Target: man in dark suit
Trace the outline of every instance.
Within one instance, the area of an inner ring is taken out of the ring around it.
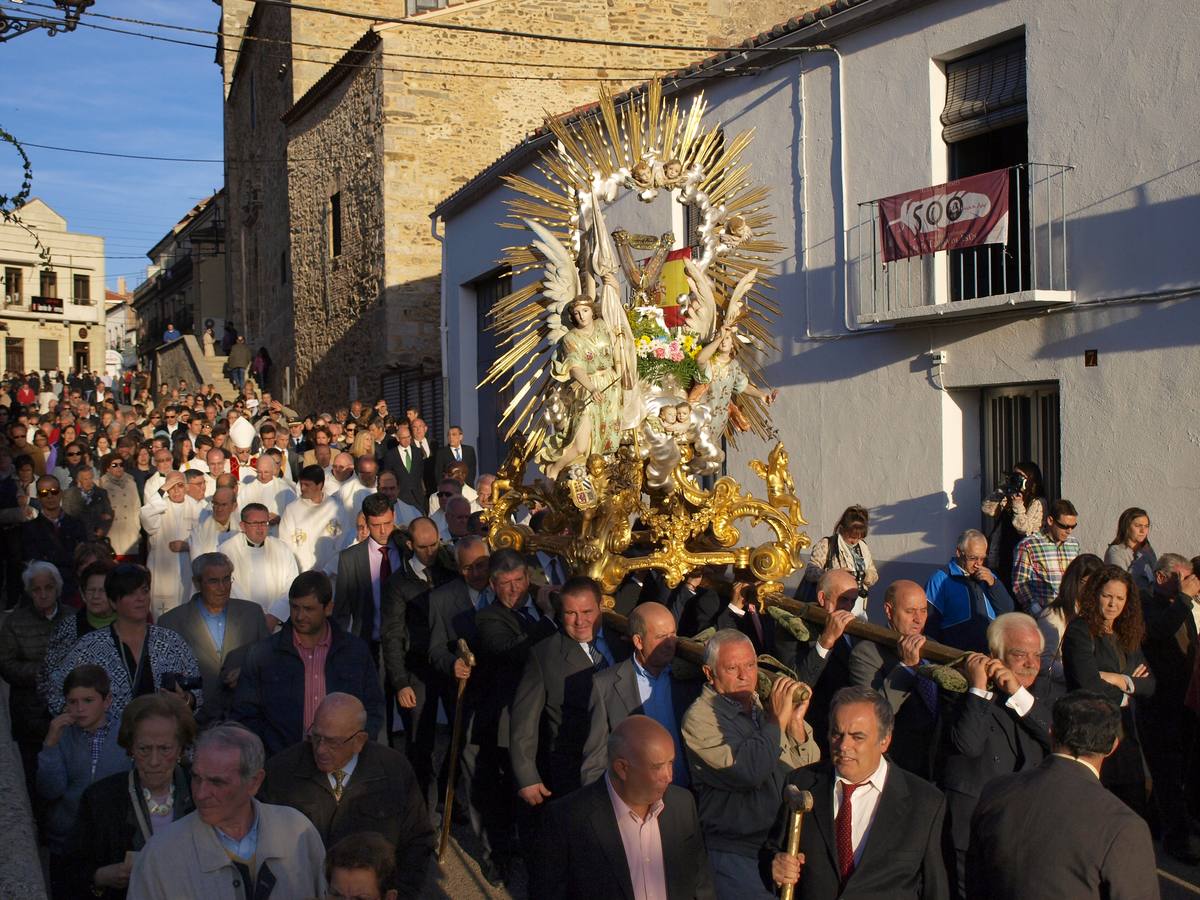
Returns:
[[[1016,897],[1107,898],[1121,900],[1158,897],[1154,849],[1146,822],[1099,782],[1100,766],[1119,744],[1120,711],[1097,693],[1079,690],[1062,697],[1053,707],[1053,753],[1035,769],[995,779],[984,790],[972,820],[967,869],[967,890],[972,900],[1005,900]]]
[[[832,897],[887,898],[891,900],[944,900],[950,895],[941,850],[941,840],[945,801],[938,789],[885,759],[895,721],[890,703],[881,694],[867,687],[846,687],[835,694],[830,715],[831,770],[825,767],[796,769],[786,782],[811,793],[813,800],[812,821],[803,828],[799,855],[783,853],[788,809],[782,805],[772,835],[760,856],[767,886],[794,884],[796,900],[825,900]],[[1032,892],[1028,896],[1057,896]]]
[[[1037,696],[1050,682],[1038,679],[1044,641],[1036,621],[1026,614],[1009,612],[999,615],[988,628],[986,637],[992,656],[976,653],[969,655],[966,665],[969,690],[945,705],[946,756],[938,780],[947,797],[946,833],[949,840],[947,867],[956,897],[965,897],[966,864],[971,818],[983,787],[995,777],[1036,768],[1050,750],[1050,706]]]
[[[721,604],[719,595],[711,588],[704,584],[704,569],[699,569],[687,574],[676,588],[671,591],[663,603],[671,612],[677,624],[677,633],[686,637],[695,636],[715,624]]]
[[[409,422],[413,440],[413,445],[422,451],[425,461],[423,468],[424,488],[426,495],[433,493],[436,489],[436,484],[441,473],[436,471],[434,467],[436,453],[439,447],[438,442],[428,435],[428,426],[424,419],[418,416]]]
[[[634,654],[628,659],[597,674],[593,681],[589,705],[590,727],[584,750],[583,783],[588,784],[602,776],[609,763],[607,748],[609,736],[621,722],[635,715],[649,716],[666,730],[675,743],[674,783],[687,788],[690,784],[681,736],[681,725],[684,713],[700,693],[702,682],[676,680],[671,674],[671,663],[675,656],[676,634],[675,621],[669,609],[659,603],[644,603],[635,608],[628,619],[628,630]]]
[[[512,821],[518,817],[522,828],[528,828],[525,803],[514,809],[513,798],[515,791],[509,751],[511,704],[532,647],[556,634],[557,627],[550,615],[548,597],[544,592],[536,599],[531,592],[526,560],[518,552],[504,548],[491,555],[489,562],[489,586],[496,599],[477,613],[474,621],[478,636],[476,651],[477,670],[469,676],[484,687],[475,696],[470,742],[479,745],[475,800],[483,811],[483,827],[489,834],[492,856],[483,869],[492,884],[503,880],[513,846]]]
[[[859,641],[851,652],[849,664],[851,684],[875,688],[886,696],[895,714],[895,728],[889,756],[896,764],[923,778],[931,777],[933,752],[937,744],[935,733],[939,701],[937,686],[931,680],[917,676],[916,669],[920,663],[920,651],[925,641],[923,630],[927,617],[928,603],[923,589],[916,582],[901,580],[890,585],[885,593],[884,610],[891,628],[900,634],[899,643],[894,649],[865,640]]]
[[[266,765],[266,777],[258,795],[261,801],[296,808],[310,820],[328,848],[348,836],[370,832],[381,834],[395,849],[396,873],[403,896],[420,895],[436,844],[434,830],[411,767],[403,754],[369,739],[366,712],[361,703],[349,694],[328,694],[317,709],[309,739],[275,754]]]
[[[605,776],[549,807],[543,836],[536,848],[531,897],[610,900],[640,897],[715,898],[713,879],[703,841],[694,800],[686,790],[670,783],[676,744],[668,732],[648,716],[635,715],[619,723],[608,740],[610,761]],[[631,857],[629,847],[637,847],[639,852]]]
[[[76,596],[78,589],[74,564],[74,553],[77,545],[88,540],[85,528],[81,521],[65,513],[61,507],[62,489],[55,475],[43,475],[36,480],[38,515],[21,523],[18,527],[21,561],[26,563],[35,560],[47,561],[55,565],[63,579],[62,597]]]
[[[798,680],[812,687],[813,693],[808,715],[815,739],[824,754],[828,755],[828,711],[833,694],[850,683],[849,664],[853,641],[845,632],[846,626],[856,619],[852,611],[858,599],[858,584],[853,572],[846,569],[827,569],[817,584],[816,600],[830,616],[820,634],[808,641],[798,644],[795,666]]]
[[[561,631],[532,648],[512,703],[510,755],[520,798],[534,808],[550,797],[560,797],[580,786],[584,747],[590,726],[589,704],[594,674],[629,656],[626,645],[607,641],[602,629],[600,588],[592,579],[578,575],[569,579],[560,592]]]
[[[386,451],[381,462],[381,468],[392,472],[396,477],[399,488],[399,499],[423,512],[427,510],[423,473],[424,469],[424,457],[421,451],[412,445],[412,437],[408,425],[400,424],[396,431],[396,445]]]
[[[765,613],[757,598],[756,589],[748,576],[735,572],[735,578],[731,588],[729,601],[718,613],[715,624],[717,629],[732,629],[740,632],[750,639],[754,646],[756,654],[787,655],[794,657],[794,644],[791,654],[778,650],[776,646],[777,632],[775,620]]]
[[[197,592],[190,601],[165,613],[156,624],[179,634],[190,646],[197,661],[203,682],[204,702],[195,716],[201,726],[224,719],[232,700],[240,668],[249,645],[268,637],[263,609],[258,603],[231,597],[233,565],[223,553],[215,552],[198,555],[192,562],[193,581]]]
[[[428,804],[434,805],[433,759],[438,702],[448,691],[447,683],[432,669],[429,660],[430,635],[429,598],[432,590],[454,579],[456,574],[439,562],[441,547],[436,526],[429,519],[422,517],[410,522],[407,539],[402,532],[393,532],[391,543],[403,542],[404,557],[399,569],[393,572],[383,586],[381,596],[381,629],[382,655],[387,685],[399,704],[406,750]]]
[[[467,468],[465,483],[474,485],[477,473],[476,454],[474,447],[462,443],[463,437],[463,432],[460,426],[452,425],[448,432],[448,445],[435,450],[434,463],[434,470],[439,475],[446,473],[454,462],[464,462]]]
[[[368,538],[345,549],[339,554],[333,617],[342,628],[366,640],[371,647],[372,655],[377,659],[381,639],[383,588],[393,573],[400,571],[403,563],[403,551],[391,539],[396,526],[392,504],[386,496],[376,493],[368,496],[362,501],[362,511],[368,528]]]
[[[1197,641],[1195,606],[1200,600],[1200,583],[1189,560],[1179,554],[1165,553],[1157,558],[1150,590],[1142,592],[1142,609],[1146,630],[1142,646],[1147,663],[1156,678],[1157,688],[1150,697],[1138,699],[1137,710],[1142,724],[1139,731],[1153,783],[1153,797],[1163,829],[1162,838],[1164,849],[1177,859],[1193,865],[1200,861],[1200,840],[1191,833],[1187,801],[1197,793],[1197,714],[1184,703],[1194,669]]]

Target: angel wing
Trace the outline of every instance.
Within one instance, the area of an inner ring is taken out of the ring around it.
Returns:
[[[693,298],[689,303],[685,319],[686,327],[698,336],[702,343],[712,339],[716,329],[717,309],[712,286],[702,269],[692,259],[683,259],[687,279]]]
[[[491,310],[499,354],[478,386],[493,384],[501,396],[511,393],[511,399],[501,413],[498,425],[508,424],[505,440],[518,432],[527,433],[530,452],[534,452],[546,434],[541,419],[549,384],[549,363],[567,330],[565,314],[568,304],[581,293],[580,275],[572,254],[552,232],[539,222],[523,218],[525,226],[535,235],[529,246],[545,260],[542,280],[525,286],[498,300]]]
[[[740,279],[730,297],[722,321],[723,325],[735,324],[744,309],[744,297],[752,287],[758,273],[758,269],[751,269]]]
[[[525,224],[538,238],[531,243],[546,260],[542,291],[546,299],[544,320],[549,330],[550,343],[556,345],[567,332],[564,313],[567,305],[580,294],[580,281],[575,262],[570,253],[549,230],[536,221],[524,219]]]

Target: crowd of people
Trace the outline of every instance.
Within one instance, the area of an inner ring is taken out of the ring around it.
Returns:
[[[147,385],[133,378],[128,391],[34,375],[8,377],[0,390],[0,520],[6,548],[0,674],[9,684],[12,725],[45,847],[53,897],[415,897],[429,878],[442,818],[470,827],[483,876],[492,884],[526,885],[531,897],[764,898],[791,884],[797,897],[1157,897],[1151,832],[1181,861],[1200,863],[1193,749],[1200,680],[1195,672],[1200,560],[1151,550],[1146,510],[1127,509],[1102,557],[1079,552],[1076,506],[1043,496],[1037,465],[1024,462],[982,508],[994,527],[963,532],[947,564],[926,581],[879,583],[865,506],[850,506],[812,550],[796,595],[825,609],[825,624],[807,631],[763,608],[750,571],[708,566],[671,588],[656,571],[633,572],[614,594],[628,628],[606,627],[600,587],[551,554],[489,549],[481,519],[495,486],[456,426],[442,445],[415,407],[393,415],[385,400],[303,417],[248,381],[229,399],[208,386]],[[921,661],[927,639],[960,648],[963,687]],[[788,847],[790,808],[807,791],[812,809],[797,850]],[[868,620],[876,591],[887,639],[856,639],[852,623]],[[677,653],[683,637],[702,642],[702,665],[690,665]],[[537,508],[521,511],[534,533],[554,523]],[[761,683],[763,654],[788,670]],[[456,723],[460,745],[442,738]]]

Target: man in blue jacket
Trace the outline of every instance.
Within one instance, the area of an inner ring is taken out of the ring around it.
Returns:
[[[332,621],[333,591],[329,577],[319,570],[299,574],[289,589],[289,619],[276,633],[250,646],[238,677],[231,717],[258,734],[265,746],[268,757],[302,740],[309,732],[318,706],[328,693],[347,693],[361,700],[367,712],[366,734],[375,736],[383,724],[384,704],[379,677],[366,641],[344,630]]]
[[[1013,599],[1006,588],[985,565],[988,548],[987,538],[979,530],[967,529],[958,538],[955,558],[951,559],[946,567],[935,572],[924,586],[930,607],[925,633],[928,637],[966,651],[987,652],[987,628],[996,616],[1014,610]]]

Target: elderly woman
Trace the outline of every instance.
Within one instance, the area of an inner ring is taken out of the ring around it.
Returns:
[[[61,684],[68,672],[82,664],[95,664],[105,669],[112,683],[113,714],[118,717],[132,699],[160,691],[171,694],[190,708],[197,708],[202,701],[201,679],[198,664],[188,644],[175,632],[148,624],[151,574],[138,565],[120,564],[105,578],[105,590],[115,609],[116,617],[112,624],[82,637],[51,676],[54,682]],[[55,713],[61,710],[61,699],[51,704]]]
[[[105,579],[115,566],[111,561],[101,559],[93,562],[84,569],[80,577],[83,605],[80,609],[62,617],[50,638],[44,661],[38,676],[38,693],[48,706],[59,686],[52,681],[52,673],[56,672],[67,655],[81,637],[96,630],[109,627],[117,617],[105,590]]]
[[[1143,817],[1146,810],[1144,765],[1133,717],[1132,696],[1144,697],[1152,695],[1156,686],[1155,678],[1144,662],[1141,645],[1145,630],[1139,593],[1129,573],[1117,566],[1108,565],[1089,578],[1080,597],[1078,616],[1067,626],[1062,645],[1063,663],[1068,690],[1086,689],[1099,693],[1121,709],[1124,734],[1116,752],[1106,760],[1101,773],[1101,782]]]
[[[120,454],[114,453],[102,458],[101,467],[103,472],[99,484],[108,494],[112,512],[112,522],[107,536],[114,552],[121,561],[132,559],[138,552],[140,536],[140,522],[139,518],[141,503],[136,482],[126,469],[127,464]]]
[[[101,779],[85,790],[80,801],[75,826],[67,845],[74,891],[71,896],[95,896],[114,900],[125,897],[132,865],[126,861],[128,852],[139,852],[154,833],[194,810],[187,772],[181,763],[196,734],[196,724],[190,712],[172,697],[159,694],[140,697],[129,704],[121,717],[117,741],[133,761],[133,769]]]
[[[72,896],[66,874],[70,861],[66,857],[67,842],[76,817],[80,796],[90,784],[111,774],[128,772],[130,766],[128,756],[118,747],[116,722],[109,716],[111,700],[109,679],[101,667],[85,665],[71,672],[62,686],[67,709],[52,721],[38,758],[37,785],[38,794],[47,805],[46,836],[50,852],[51,893],[55,898]]]
[[[870,550],[865,539],[869,530],[869,511],[861,505],[854,505],[844,510],[836,523],[831,535],[817,541],[812,548],[809,561],[804,571],[803,580],[805,584],[815,585],[826,571],[837,568],[847,569],[854,574],[859,586],[859,600],[854,609],[855,614],[865,613],[867,591],[879,578]]]
[[[20,605],[6,616],[0,629],[0,674],[10,687],[9,703],[13,737],[19,746],[28,784],[32,788],[38,751],[47,733],[50,722],[48,711],[37,690],[37,676],[46,654],[50,639],[59,622],[69,614],[60,601],[64,581],[57,568],[49,562],[33,561],[25,569],[22,575],[26,598]]]

